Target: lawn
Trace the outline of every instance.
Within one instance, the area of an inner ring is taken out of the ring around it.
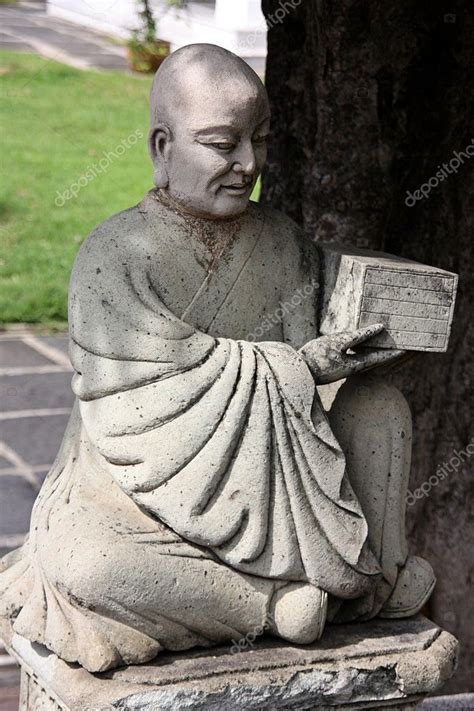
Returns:
[[[148,95],[151,77],[78,70],[37,56],[0,51],[2,154],[2,185],[0,203],[0,323],[21,322],[63,325],[67,315],[67,292],[70,270],[78,247],[95,225],[114,213],[137,203],[151,186],[152,172],[146,149],[146,136],[148,128]]]

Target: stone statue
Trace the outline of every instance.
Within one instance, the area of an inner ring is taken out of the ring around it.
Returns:
[[[391,385],[364,373],[402,358],[404,351],[365,347],[384,327],[377,324],[349,332],[318,336],[318,312],[321,295],[320,252],[284,214],[248,201],[265,161],[271,111],[261,79],[239,58],[220,47],[204,44],[185,47],[169,57],[156,74],[151,95],[150,149],[156,187],[138,204],[101,224],[81,247],[71,277],[69,309],[70,346],[76,402],[59,454],[35,504],[28,542],[0,562],[0,614],[11,618],[16,633],[45,645],[63,659],[96,671],[150,660],[162,650],[182,650],[240,639],[260,626],[295,644],[316,642],[328,622],[409,616],[420,610],[435,586],[431,565],[406,553],[404,510],[410,464],[411,422],[406,400]],[[327,415],[316,387],[347,378]]]

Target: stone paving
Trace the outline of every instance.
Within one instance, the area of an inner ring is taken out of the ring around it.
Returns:
[[[109,37],[92,29],[54,17],[47,15],[43,2],[23,2],[18,4],[0,5],[0,48],[25,52],[33,52],[46,58],[62,62],[81,69],[94,68],[102,70],[110,70],[127,71],[126,48],[114,43]]]
[[[32,506],[43,481],[57,453],[74,399],[71,387],[72,368],[67,353],[67,336],[37,336],[25,329],[17,329],[0,333],[0,556],[21,545],[28,531]],[[3,652],[0,643],[0,711],[11,711],[18,709],[19,675],[17,668]]]
[[[39,489],[57,453],[73,402],[73,394],[70,387],[72,370],[67,353],[67,336],[36,336],[26,331],[0,333],[0,556],[21,543],[28,529],[31,509]]]

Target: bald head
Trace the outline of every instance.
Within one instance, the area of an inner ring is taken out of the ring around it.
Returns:
[[[206,44],[197,44],[184,47],[167,58],[156,74],[151,93],[151,129],[149,139],[149,149],[155,167],[154,182],[185,210],[199,216],[210,218],[226,218],[240,215],[247,207],[251,192],[266,159],[266,140],[269,130],[270,112],[267,94],[262,82],[252,69],[241,59],[223,48]]]
[[[265,87],[258,76],[245,61],[231,52],[219,46],[205,43],[188,45],[172,53],[162,64],[155,75],[150,95],[150,121],[152,129],[161,123],[171,127],[178,114],[192,110],[194,101],[202,102],[207,99],[218,98],[221,103],[226,101],[229,95],[239,94],[245,98],[249,96],[258,97],[269,106]]]

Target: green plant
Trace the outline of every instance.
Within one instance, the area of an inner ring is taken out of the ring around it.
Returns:
[[[143,28],[142,30],[145,42],[153,42],[157,40],[156,31],[156,23],[154,17],[153,12],[150,5],[150,0],[141,0],[142,8],[139,12],[139,16],[142,18],[143,24]]]
[[[142,21],[142,26],[132,32],[132,36],[128,44],[135,48],[146,47],[154,44],[159,41],[157,33],[157,22],[154,15],[150,0],[139,0],[140,9],[138,14]],[[178,11],[184,9],[187,4],[187,0],[166,0],[164,11],[165,12],[172,8]]]

